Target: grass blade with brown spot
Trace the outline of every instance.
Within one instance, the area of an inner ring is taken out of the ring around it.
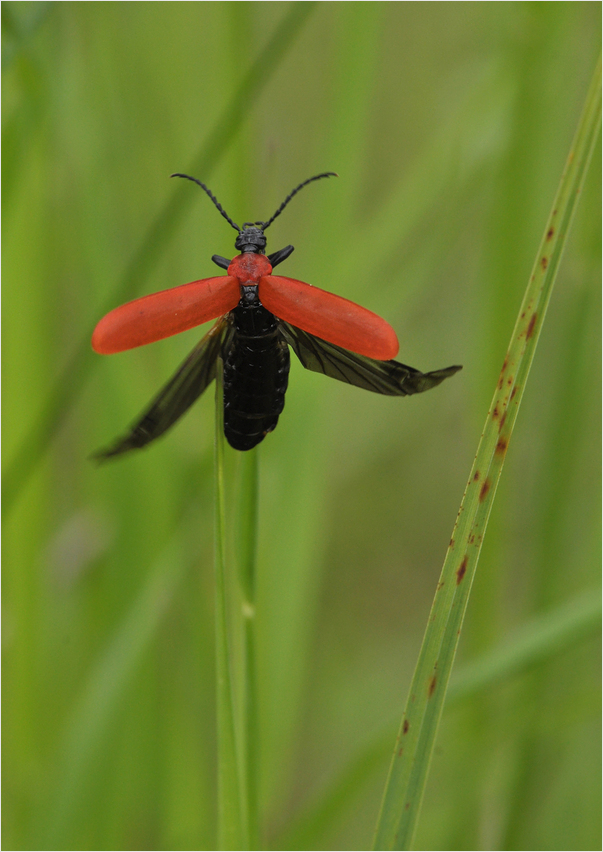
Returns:
[[[485,532],[505,458],[559,265],[601,123],[601,62],[599,58],[567,161],[537,255],[512,336],[463,498],[436,592],[395,748],[376,832],[375,849],[410,849],[415,832],[436,737],[465,612]]]

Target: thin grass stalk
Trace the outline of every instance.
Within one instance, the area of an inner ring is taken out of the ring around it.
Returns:
[[[599,57],[583,110],[522,303],[465,491],[436,592],[396,743],[376,831],[375,849],[410,849],[413,841],[440,719],[469,596],[495,494],[564,247],[601,123],[601,61]]]
[[[250,849],[260,849],[258,797],[260,770],[259,761],[259,733],[257,699],[256,629],[256,569],[259,486],[258,482],[259,456],[258,447],[240,455],[239,464],[239,497],[235,522],[238,548],[239,579],[242,593],[241,610],[243,633],[243,693],[242,710],[244,717],[242,721],[243,743],[243,765],[245,808]]]
[[[215,549],[216,689],[217,713],[218,837],[218,849],[249,849],[246,835],[244,812],[241,790],[241,776],[237,750],[235,723],[234,692],[229,636],[226,585],[226,522],[224,480],[224,444],[222,363],[219,358],[216,374],[215,463]]]

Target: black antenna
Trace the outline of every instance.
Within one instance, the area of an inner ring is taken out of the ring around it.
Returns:
[[[188,179],[198,184],[208,195],[221,214],[229,223],[234,229],[241,233],[241,228],[229,217],[215,197],[211,192],[207,186],[197,179],[188,175],[179,173],[175,173],[169,176],[172,177],[179,177]]]
[[[328,172],[317,175],[306,180],[297,186],[287,197],[268,222],[262,223],[258,222],[257,225],[261,225],[263,230],[267,229],[291,200],[300,190],[308,184],[316,180],[332,176],[338,176],[338,173]]]

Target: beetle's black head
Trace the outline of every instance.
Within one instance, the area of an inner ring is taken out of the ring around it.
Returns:
[[[244,223],[243,228],[238,235],[235,242],[235,248],[242,253],[253,253],[264,254],[267,242],[264,232],[262,227],[263,223]]]

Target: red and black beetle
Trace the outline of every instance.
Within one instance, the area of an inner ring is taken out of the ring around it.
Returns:
[[[295,188],[267,222],[244,223],[242,229],[230,218],[210,191],[201,181],[184,174],[172,175],[195,181],[208,195],[217,208],[238,234],[234,247],[240,252],[232,261],[214,254],[212,260],[227,271],[227,275],[204,279],[136,299],[111,311],[97,324],[91,341],[95,351],[102,354],[116,353],[159,340],[220,317],[126,435],[96,457],[104,459],[147,445],[173,425],[212,382],[218,368],[223,370],[224,400],[224,433],[230,445],[237,450],[250,450],[275,428],[284,405],[289,369],[289,345],[306,368],[377,393],[403,396],[427,391],[462,368],[454,366],[424,374],[393,359],[399,348],[395,332],[385,320],[350,301],[297,280],[271,274],[274,268],[294,251],[290,245],[266,257],[266,230],[298,191],[311,182],[336,173],[324,173],[308,179]]]

